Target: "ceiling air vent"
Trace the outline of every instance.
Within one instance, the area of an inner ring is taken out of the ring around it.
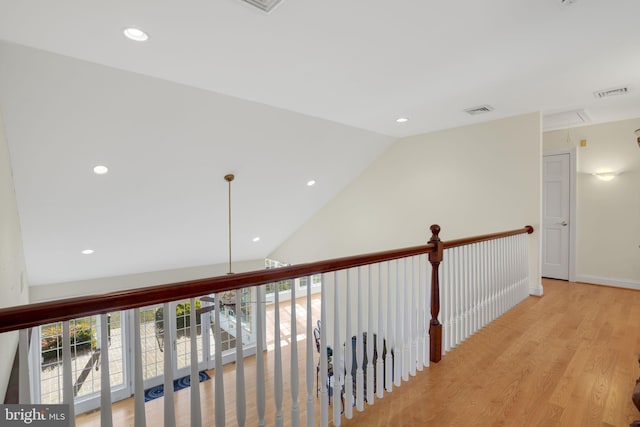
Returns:
[[[269,12],[282,1],[280,0],[242,0],[245,2],[260,9],[265,12]]]
[[[490,112],[494,110],[494,108],[488,105],[482,105],[476,107],[468,108],[464,110],[465,112],[471,115],[475,115],[482,114]]]
[[[627,87],[618,87],[616,88],[612,88],[604,90],[602,90],[594,92],[594,96],[599,99],[602,98],[613,96],[622,95],[629,93],[629,88]]]

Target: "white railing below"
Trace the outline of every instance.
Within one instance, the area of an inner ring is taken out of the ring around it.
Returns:
[[[425,253],[391,259],[322,273],[320,317],[312,317],[311,275],[307,275],[306,306],[298,304],[294,289],[290,304],[281,304],[276,292],[272,326],[265,323],[265,283],[252,287],[250,294],[255,300],[257,352],[255,362],[255,395],[248,396],[246,383],[254,380],[252,374],[245,378],[245,360],[243,354],[240,290],[236,291],[236,366],[235,399],[224,390],[228,385],[223,381],[221,321],[219,307],[213,308],[215,351],[214,392],[199,393],[198,349],[209,322],[201,321],[202,335],[197,335],[196,299],[190,299],[191,397],[189,409],[192,427],[204,425],[203,408],[210,412],[212,403],[203,401],[205,395],[215,395],[215,425],[246,425],[248,419],[256,419],[258,425],[316,425],[327,426],[331,417],[335,426],[341,426],[342,417],[352,418],[380,399],[425,369],[434,358],[427,335],[432,320],[432,265],[428,257],[430,248],[425,246]],[[528,234],[514,234],[505,237],[443,248],[439,300],[441,311],[438,318],[442,324],[442,354],[451,351],[468,337],[527,297],[529,286]],[[174,305],[164,302],[164,426],[175,426],[176,416],[187,417],[185,406],[174,407],[173,390],[174,352],[170,313]],[[131,340],[134,357],[132,379],[135,398],[135,426],[147,425],[142,387],[143,370],[140,329],[140,308],[134,308],[130,315],[137,331]],[[113,425],[109,371],[107,314],[102,314],[100,331],[103,350],[101,366],[102,406],[101,426]],[[69,320],[64,320],[62,338],[64,402],[73,402],[72,358]],[[267,327],[274,329],[273,350],[264,358],[265,331]],[[229,418],[226,406],[230,400],[235,401],[235,417]],[[20,351],[21,363],[29,364],[27,351]],[[298,358],[298,339],[306,342]],[[26,330],[22,330],[21,345],[28,341]],[[298,332],[297,323],[306,325]],[[288,370],[282,367],[285,361],[289,362]]]

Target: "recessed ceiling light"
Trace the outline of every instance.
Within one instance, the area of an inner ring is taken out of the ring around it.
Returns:
[[[314,180],[309,180],[306,185],[308,186],[312,186],[316,184],[316,181]]]
[[[106,166],[102,165],[98,165],[93,168],[94,173],[100,175],[106,174],[108,172],[108,168]]]
[[[131,28],[126,28],[123,32],[126,37],[134,41],[137,41],[142,42],[148,40],[149,37],[147,33],[137,28],[129,27]]]
[[[84,249],[86,250],[82,250],[81,253],[85,255],[89,255],[94,253],[94,250],[90,249]]]
[[[405,117],[401,117],[395,120],[397,121],[395,122],[400,123],[404,123],[409,121],[409,119]]]
[[[260,237],[257,236],[252,239],[253,242],[257,242],[260,241]]]

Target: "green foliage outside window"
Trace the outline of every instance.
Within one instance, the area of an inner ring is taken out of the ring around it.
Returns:
[[[190,327],[190,320],[191,306],[189,301],[185,303],[180,303],[176,305],[176,329],[181,330]],[[156,328],[164,330],[163,312],[163,308],[159,307],[155,312]],[[201,301],[196,299],[196,310],[201,309]],[[199,325],[201,324],[201,315],[196,315],[196,324]]]

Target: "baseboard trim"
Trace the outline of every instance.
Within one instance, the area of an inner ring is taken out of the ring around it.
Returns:
[[[584,283],[601,285],[629,289],[640,290],[640,282],[636,281],[621,280],[617,279],[608,278],[586,275],[576,275],[576,282],[580,282]]]
[[[533,280],[529,282],[529,295],[534,295],[532,296],[540,297],[544,295],[544,290],[542,287],[542,278],[538,278],[538,280]]]
[[[539,296],[539,297],[543,296],[544,292],[543,288],[541,284],[531,284],[529,288],[529,294],[533,296]]]

